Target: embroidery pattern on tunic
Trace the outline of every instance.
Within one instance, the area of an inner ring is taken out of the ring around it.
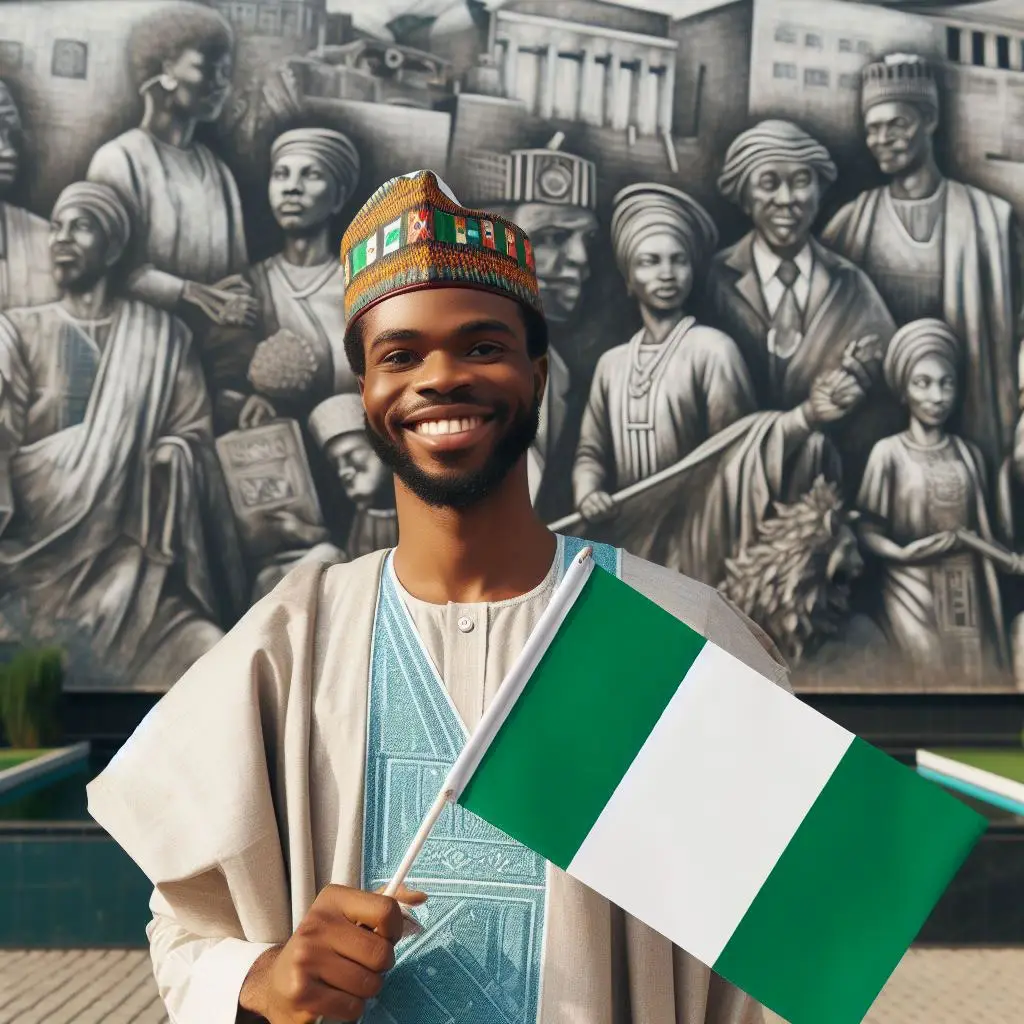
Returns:
[[[415,913],[425,931],[400,943],[381,995],[368,1003],[362,1024],[532,1024],[538,1015],[546,894],[546,861],[460,806],[448,806],[421,853],[406,884],[429,892],[429,902]],[[363,888],[374,890],[388,882],[465,742],[467,733],[417,634],[394,583],[389,554],[381,576],[371,658],[363,849]],[[593,544],[596,563],[618,574],[620,552],[605,545]],[[566,537],[560,539],[563,569],[587,541]]]

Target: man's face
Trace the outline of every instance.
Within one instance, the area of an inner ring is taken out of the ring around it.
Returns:
[[[299,234],[319,229],[340,206],[344,199],[338,195],[338,189],[333,179],[316,159],[297,153],[285,153],[276,160],[271,172],[268,192],[270,204],[279,225],[288,233]]]
[[[337,473],[347,496],[357,507],[365,507],[373,504],[388,488],[390,472],[375,452],[364,432],[357,431],[344,434],[332,439],[326,446],[325,454]]]
[[[898,101],[877,104],[870,108],[864,116],[866,144],[884,174],[896,175],[915,170],[926,161],[931,152],[932,136],[938,123],[935,116],[912,104]]]
[[[677,235],[669,232],[648,235],[640,241],[630,259],[628,270],[629,290],[641,305],[651,310],[668,313],[682,309],[691,291],[694,274],[690,254]]]
[[[21,125],[17,111],[11,106],[4,105],[0,95],[0,193],[12,186],[17,176],[19,165]]]
[[[532,245],[537,277],[546,318],[550,321],[561,322],[569,319],[579,304],[583,285],[590,275],[588,248],[598,228],[597,216],[586,208],[540,203],[526,203],[515,208],[511,219],[525,231]]]
[[[178,83],[173,96],[174,105],[184,113],[200,122],[212,122],[219,117],[230,92],[232,68],[232,55],[223,49],[204,52],[190,48],[183,51],[175,61],[167,63],[166,70]]]
[[[773,250],[781,252],[799,251],[807,241],[820,204],[820,186],[816,172],[804,162],[779,160],[765,162],[755,168],[745,185],[743,195],[743,207],[753,222],[756,231]]]
[[[69,205],[54,215],[51,221],[49,240],[53,274],[58,285],[63,289],[74,292],[88,291],[108,272],[111,256],[109,243],[99,223],[90,211],[79,206]]]
[[[363,315],[363,340],[367,370],[361,384],[369,440],[384,463],[393,469],[398,482],[427,505],[459,509],[469,507],[489,496],[524,457],[536,435],[541,398],[546,377],[546,358],[530,359],[525,328],[518,304],[503,296],[465,287],[444,287],[393,295]]]

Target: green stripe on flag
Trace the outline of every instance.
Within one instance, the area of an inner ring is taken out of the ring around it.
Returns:
[[[526,256],[524,243],[522,233],[518,233],[516,237],[516,249],[517,261],[521,267],[526,267]]]
[[[495,249],[501,253],[505,253],[507,248],[506,241],[506,234],[504,226],[501,222],[495,221],[494,226]]]
[[[456,242],[455,219],[452,214],[438,210],[434,210],[434,224],[435,240],[454,244]]]
[[[353,274],[359,273],[366,265],[366,245],[365,241],[358,244],[352,251],[351,257],[352,259],[352,270]]]
[[[595,568],[458,802],[562,868],[566,869],[706,642],[700,635],[601,568]]]
[[[854,740],[763,885],[714,965],[715,970],[790,1020],[829,1024],[851,1024],[862,1018],[986,825],[983,819],[964,805],[952,806],[948,794],[860,739]]]

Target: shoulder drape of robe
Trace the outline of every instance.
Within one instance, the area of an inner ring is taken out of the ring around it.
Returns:
[[[385,552],[375,552],[345,565],[303,567],[290,574],[165,696],[88,790],[90,813],[134,859],[194,942],[218,937],[255,944],[285,942],[315,899],[318,868],[334,883],[360,885],[368,675],[376,590]],[[556,909],[548,917],[541,1024],[761,1024],[761,1008],[704,967],[561,872],[549,868],[549,897]],[[787,685],[786,669],[748,623],[715,592],[655,565],[641,568],[647,595],[780,684]],[[330,864],[316,864],[317,849],[326,846]],[[201,1016],[182,1016],[182,1024],[208,1024]]]

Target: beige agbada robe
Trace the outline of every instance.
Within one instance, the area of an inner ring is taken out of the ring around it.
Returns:
[[[156,884],[148,933],[159,989],[175,1024],[234,1024],[239,990],[252,963],[268,945],[286,941],[326,882],[360,885],[370,642],[384,552],[374,552],[347,564],[303,567],[293,572],[172,688],[88,791],[90,811]],[[762,1024],[760,1006],[654,932],[549,864],[539,1024]],[[561,542],[551,571],[535,592],[491,605],[428,605],[404,595],[414,623],[469,730],[533,628],[562,572]],[[711,588],[623,552],[621,578],[751,666],[788,688],[788,674],[770,640]],[[470,649],[457,650],[459,636],[470,638]]]

